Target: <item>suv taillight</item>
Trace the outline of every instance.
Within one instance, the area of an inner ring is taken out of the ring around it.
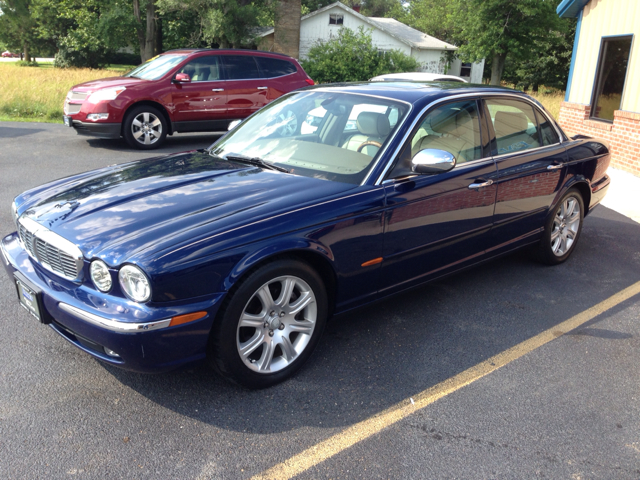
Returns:
[[[312,79],[308,78],[304,80],[310,85],[315,85],[315,83]]]

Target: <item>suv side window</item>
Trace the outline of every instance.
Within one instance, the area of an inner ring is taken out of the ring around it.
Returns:
[[[540,147],[541,146],[537,120],[533,108],[530,104],[517,100],[498,98],[487,98],[486,103],[493,126],[497,145],[497,151],[493,151],[494,156],[518,152]]]
[[[185,73],[189,75],[192,82],[201,82],[222,80],[222,71],[219,56],[214,55],[197,58],[183,66],[178,73]]]
[[[297,68],[290,61],[265,57],[255,57],[262,74],[262,78],[272,78],[291,74],[297,72]]]
[[[536,108],[536,114],[542,138],[543,146],[558,144],[560,141],[559,137],[555,129],[549,120]]]
[[[400,157],[390,173],[389,178],[397,178],[412,174],[411,165],[411,159],[420,151],[426,149],[437,149],[446,151],[454,155],[458,164],[464,163],[482,158],[482,144],[479,118],[476,100],[467,101],[453,102],[438,106],[428,112],[419,124],[402,151]]]
[[[227,79],[229,80],[252,79],[261,78],[257,65],[253,56],[247,55],[223,55]]]

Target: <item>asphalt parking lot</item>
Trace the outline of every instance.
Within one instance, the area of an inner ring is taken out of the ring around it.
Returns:
[[[159,376],[136,374],[106,366],[73,347],[47,327],[39,324],[19,306],[11,280],[0,271],[0,479],[105,478],[144,479],[246,479],[267,472],[266,477],[396,479],[470,478],[640,479],[640,296],[637,284],[640,280],[640,224],[604,206],[587,216],[579,245],[568,263],[555,267],[542,266],[520,252],[332,320],[312,360],[292,380],[264,391],[249,391],[227,384],[201,364]],[[10,202],[17,193],[47,181],[90,169],[150,156],[127,148],[124,142],[83,138],[61,125],[0,122],[0,236],[11,232]],[[159,154],[206,147],[217,135],[179,135],[169,139]],[[447,390],[447,384],[479,365],[486,367],[466,384]],[[510,355],[500,369],[493,361],[522,343],[533,346],[520,355]],[[363,421],[360,441],[342,443],[341,434]],[[441,392],[440,398],[418,409],[424,390]],[[403,413],[390,422],[384,413],[400,406]],[[576,318],[583,323],[569,331],[562,323]],[[541,335],[554,338],[538,345],[530,341]],[[635,289],[624,298],[616,295],[633,285]],[[588,310],[613,297],[604,309]]]

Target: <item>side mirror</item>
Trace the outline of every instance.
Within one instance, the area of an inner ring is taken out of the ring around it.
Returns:
[[[437,149],[426,149],[418,152],[413,158],[411,162],[412,166],[412,171],[419,174],[435,174],[447,172],[454,168],[456,164],[456,159],[452,154],[446,151]]]
[[[191,82],[191,79],[189,75],[185,73],[179,73],[177,74],[176,75],[174,81],[178,83],[187,83]]]
[[[227,130],[230,131],[237,127],[241,122],[241,120],[234,120],[229,123],[228,128]]]

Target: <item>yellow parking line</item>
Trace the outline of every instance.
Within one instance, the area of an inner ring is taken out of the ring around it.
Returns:
[[[289,479],[311,468],[354,445],[370,437],[419,410],[479,379],[574,329],[639,293],[640,293],[640,281],[592,307],[557,325],[446,380],[417,394],[411,398],[404,400],[372,417],[360,422],[253,477],[252,480],[265,479]]]

